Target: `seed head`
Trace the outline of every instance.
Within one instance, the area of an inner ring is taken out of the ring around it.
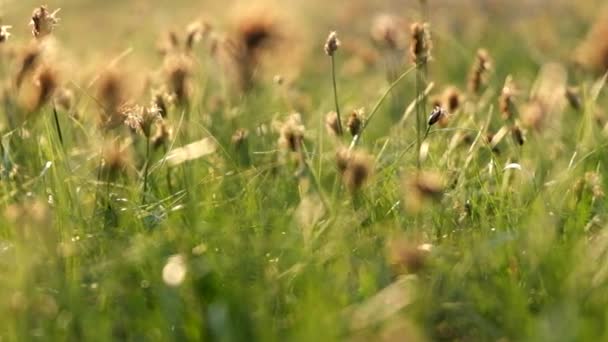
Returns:
[[[192,69],[190,61],[184,57],[180,56],[175,56],[177,57],[167,59],[165,63],[165,70],[168,86],[179,104],[184,105],[188,105],[190,98],[190,78],[192,74]]]
[[[12,28],[12,26],[6,25],[1,25],[0,28],[0,44],[6,42],[11,35],[11,33],[7,31]]]
[[[353,137],[359,134],[361,130],[363,122],[363,111],[364,110],[360,109],[358,110],[354,110],[350,115],[347,121],[347,128],[350,133]]]
[[[430,57],[432,45],[429,28],[427,23],[420,23],[416,22],[411,25],[410,30],[410,57],[413,63],[417,65],[421,65],[426,64]]]
[[[121,108],[126,101],[126,87],[123,75],[113,69],[108,69],[103,71],[97,83],[97,99],[101,105],[100,120],[100,125],[104,128],[113,128],[120,124],[124,121],[124,117],[122,114],[125,108]]]
[[[371,30],[371,37],[377,44],[385,46],[391,50],[402,50],[406,44],[407,36],[407,32],[401,19],[392,15],[380,15],[374,19]]]
[[[424,244],[418,245],[411,242],[402,237],[389,241],[388,248],[388,260],[394,272],[398,274],[408,273],[413,274],[418,273],[424,269],[427,263],[427,259],[430,253],[432,246],[428,244]]]
[[[56,15],[60,10],[59,8],[50,14],[46,6],[40,6],[33,11],[32,17],[30,22],[30,26],[32,26],[32,33],[35,38],[42,38],[48,35],[52,32],[54,28],[60,20]]]
[[[462,100],[462,96],[458,88],[452,86],[446,88],[443,93],[443,106],[447,109],[448,113],[452,113],[456,112],[459,108],[461,104]]]
[[[339,136],[341,135],[340,128],[340,124],[338,120],[339,120],[336,112],[334,111],[330,111],[330,112],[326,114],[325,121],[325,126],[327,131],[329,135],[334,136]]]
[[[405,179],[404,186],[405,184],[406,207],[409,212],[418,212],[423,208],[425,204],[439,201],[442,197],[445,190],[445,182],[443,177],[439,173],[427,171],[416,173]]]
[[[286,121],[281,125],[280,132],[279,145],[287,149],[292,152],[300,152],[301,143],[303,142],[305,128],[301,121],[301,117],[299,113],[295,113],[290,115]]]
[[[75,100],[73,91],[67,88],[63,87],[55,91],[54,101],[54,105],[61,110],[68,112],[73,109]]]
[[[499,99],[499,105],[500,111],[504,120],[510,120],[514,118],[516,109],[514,102],[515,92],[515,88],[512,80],[509,75],[506,80]]]
[[[122,146],[116,141],[109,143],[103,148],[103,160],[101,172],[105,179],[110,180],[115,180],[119,175],[127,173],[128,169],[132,164],[132,157],[130,151],[129,146]]]
[[[211,28],[209,24],[199,21],[195,21],[188,25],[186,29],[186,34],[185,47],[186,51],[192,51],[195,45],[206,35],[207,35]]]
[[[34,43],[27,46],[21,58],[20,63],[19,71],[17,73],[15,82],[18,88],[20,87],[25,77],[33,71],[36,67],[40,58],[41,54],[41,49],[39,44]]]
[[[373,171],[373,158],[365,152],[361,151],[347,151],[349,150],[344,148],[339,150],[336,155],[337,168],[341,175],[344,183],[351,192],[356,192],[367,182],[372,175]]]
[[[479,94],[483,86],[485,85],[488,73],[492,66],[491,58],[488,53],[485,49],[478,49],[475,60],[469,74],[468,83],[468,88],[471,93],[475,94]]]
[[[158,108],[154,106],[150,107],[145,107],[137,105],[127,105],[123,107],[124,123],[135,133],[144,135],[147,139],[151,137],[152,129],[153,124],[154,124],[161,119]]]
[[[335,53],[339,48],[341,44],[337,36],[337,35],[336,31],[332,31],[328,36],[324,48],[325,52],[328,56],[333,57]]]
[[[35,76],[35,82],[37,93],[34,108],[36,110],[40,108],[51,99],[55,91],[58,86],[57,72],[53,69],[47,65],[43,65],[45,66],[40,67]]]

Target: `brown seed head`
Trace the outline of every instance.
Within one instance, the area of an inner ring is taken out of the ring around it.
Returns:
[[[418,65],[426,64],[429,59],[432,46],[428,24],[416,22],[411,25],[410,30],[410,57],[412,62]]]
[[[514,84],[511,78],[512,77],[508,77],[503,88],[501,94],[499,98],[499,108],[501,113],[504,120],[512,120],[515,116],[516,109],[514,104],[515,90]]]
[[[371,37],[378,45],[385,46],[391,50],[402,50],[407,42],[407,35],[404,22],[398,17],[391,15],[380,15],[375,18],[374,19],[371,30]]]
[[[1,44],[7,41],[11,35],[11,33],[7,31],[12,28],[12,26],[6,25],[0,25],[0,44]]]
[[[165,63],[165,71],[167,79],[168,87],[171,91],[180,105],[188,105],[190,98],[190,78],[192,74],[192,69],[191,62],[186,58],[182,56],[175,56],[177,57],[167,59]]]
[[[388,260],[391,267],[396,274],[402,274],[407,273],[414,274],[418,273],[424,269],[427,263],[428,256],[430,252],[431,245],[427,244],[418,245],[402,237],[389,241],[388,246]]]
[[[280,132],[279,145],[287,149],[292,152],[299,152],[301,145],[303,141],[305,128],[301,121],[301,117],[299,113],[295,113],[290,115],[286,121],[281,125]]]
[[[194,47],[202,38],[208,34],[211,29],[210,25],[208,23],[204,23],[200,21],[195,21],[188,25],[186,29],[186,36],[185,47],[186,51],[192,51]]]
[[[63,111],[68,112],[73,109],[75,100],[73,90],[63,87],[55,91],[54,101],[54,105],[59,109]]]
[[[446,108],[449,113],[455,113],[459,108],[461,104],[462,100],[462,96],[459,90],[455,86],[450,86],[445,89],[442,96],[443,98],[443,104],[444,108]]]
[[[128,169],[132,164],[132,159],[129,146],[121,146],[117,141],[110,143],[103,147],[103,153],[102,174],[106,180],[115,180],[119,175],[123,175],[127,173]]]
[[[361,151],[348,151],[348,149],[339,149],[336,155],[337,168],[341,175],[344,183],[351,192],[356,192],[367,182],[372,175],[373,171],[373,158],[365,152]]]
[[[406,200],[405,199],[406,209],[410,212],[419,212],[423,208],[425,204],[439,201],[442,197],[445,190],[445,180],[439,173],[435,172],[426,171],[416,173],[405,179],[404,183]]]
[[[340,125],[338,117],[336,111],[332,111],[326,114],[325,125],[327,131],[329,135],[336,136],[340,136],[341,134],[340,129]]]
[[[35,38],[41,38],[49,35],[60,20],[56,15],[60,10],[59,8],[50,14],[46,6],[40,6],[34,10],[32,16],[30,24],[32,27],[32,33]]]
[[[41,49],[39,44],[33,43],[34,44],[29,44],[23,53],[22,57],[21,57],[19,70],[16,76],[16,83],[17,87],[20,87],[25,77],[33,71],[36,67],[40,58],[41,54]]]
[[[361,130],[363,122],[363,109],[358,109],[360,110],[356,110],[352,111],[347,121],[347,128],[350,133],[353,137],[359,134]]]
[[[332,31],[328,36],[324,47],[325,53],[329,56],[333,57],[335,53],[339,48],[341,43],[340,42],[337,36],[337,35],[336,31]]]
[[[42,107],[53,95],[59,83],[56,71],[47,65],[43,65],[43,66],[39,68],[35,76],[35,82],[37,93],[34,108],[36,110]]]
[[[125,103],[127,98],[126,93],[126,87],[124,79],[124,76],[114,69],[105,69],[102,73],[97,82],[97,99],[101,107],[100,118],[100,125],[105,128],[111,128],[115,127],[123,122],[125,118],[120,114],[125,111],[120,107]]]
[[[468,88],[471,93],[475,94],[479,94],[483,86],[485,85],[488,72],[491,68],[492,64],[491,59],[488,52],[484,49],[478,49],[474,63],[469,74],[468,83]]]
[[[576,51],[576,61],[591,70],[603,73],[608,71],[608,40],[605,38],[608,37],[608,11],[605,11],[600,14],[588,33],[587,36]]]

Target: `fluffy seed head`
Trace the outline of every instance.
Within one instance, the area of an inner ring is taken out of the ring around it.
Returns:
[[[336,31],[332,31],[328,36],[324,47],[325,53],[329,56],[334,56],[335,53],[339,48],[341,44],[337,36],[337,35]]]
[[[443,96],[443,104],[444,108],[446,108],[449,113],[453,113],[457,111],[461,104],[462,100],[462,96],[458,88],[452,86],[446,88],[443,93],[442,98]]]
[[[428,171],[422,171],[414,174],[405,179],[404,186],[406,209],[411,212],[418,212],[424,208],[425,204],[436,202],[440,200],[445,190],[445,180],[440,173]]]
[[[410,30],[410,57],[413,63],[417,65],[425,64],[429,59],[432,46],[428,24],[416,22],[411,25]]]
[[[358,110],[354,110],[350,115],[347,121],[347,128],[353,137],[359,134],[361,130],[363,122],[363,111],[364,110],[360,109]]]
[[[126,87],[123,75],[113,69],[108,69],[103,71],[97,83],[97,99],[101,105],[100,120],[101,127],[108,128],[115,127],[123,122],[124,118],[120,113],[125,111],[120,108],[126,101]]]
[[[499,108],[501,113],[504,120],[512,120],[515,116],[515,111],[516,111],[514,102],[515,92],[515,88],[512,80],[509,75],[506,80],[499,99]]]
[[[36,67],[40,58],[41,54],[41,49],[39,44],[34,43],[27,46],[23,53],[22,57],[21,57],[19,70],[17,73],[15,82],[16,82],[17,87],[20,87],[25,77],[33,71]]]
[[[479,49],[476,54],[475,62],[474,62],[468,77],[468,86],[469,92],[475,94],[479,94],[482,88],[486,83],[488,72],[492,66],[492,62],[488,52],[484,49]]]
[[[399,18],[392,15],[379,15],[374,19],[371,30],[371,38],[379,45],[385,46],[391,50],[402,50],[406,44],[407,36],[406,29],[404,29],[404,22]]]
[[[175,97],[178,103],[182,105],[186,105],[189,103],[190,95],[190,78],[192,74],[192,68],[189,60],[180,56],[181,57],[170,58],[165,61],[165,70],[167,81],[167,85]]]
[[[292,152],[296,152],[300,151],[301,144],[303,141],[305,128],[301,121],[301,117],[299,113],[295,113],[290,115],[286,121],[282,125],[280,129],[279,145],[287,149]]]
[[[151,138],[153,149],[157,149],[168,144],[172,137],[173,131],[169,124],[164,120],[158,120],[156,124],[156,128],[154,136]]]
[[[49,35],[60,20],[56,15],[61,10],[58,9],[51,13],[49,13],[47,6],[40,6],[33,11],[32,17],[30,22],[30,26],[32,26],[32,33],[35,38],[41,38]]]
[[[43,65],[45,66],[40,67],[35,76],[35,83],[37,92],[34,107],[34,109],[38,109],[48,102],[53,95],[59,83],[56,71],[47,65]]]
[[[105,180],[114,180],[119,176],[127,173],[128,169],[132,164],[132,157],[128,146],[121,146],[119,142],[115,141],[103,146],[103,155],[102,153],[103,160],[101,172]]]
[[[325,126],[327,131],[329,135],[336,136],[340,136],[341,134],[340,129],[340,125],[337,113],[334,111],[330,111],[332,112],[327,113],[325,120]]]
[[[362,188],[362,187],[369,179],[373,173],[373,158],[365,152],[361,151],[348,151],[348,149],[340,149],[336,154],[336,161],[338,170],[342,176],[343,181],[346,186],[351,192],[355,192]]]

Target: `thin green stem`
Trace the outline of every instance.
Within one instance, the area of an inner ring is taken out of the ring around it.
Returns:
[[[149,137],[146,137],[146,160],[144,170],[143,188],[142,195],[142,204],[145,204],[147,188],[148,178],[148,174],[150,162],[150,141]]]
[[[64,147],[64,144],[62,132],[58,117],[58,114],[55,106],[53,106],[53,112],[55,124],[59,139],[61,146]]]
[[[411,67],[402,73],[396,80],[392,82],[380,98],[375,105],[367,118],[364,122],[361,128],[359,133],[354,137],[351,143],[350,147],[351,151],[358,143],[363,133],[371,121],[371,120],[377,112],[382,104],[385,100],[388,95],[408,74],[416,69],[415,65],[414,67]]]
[[[332,82],[333,86],[334,98],[336,111],[338,124],[338,135],[342,136],[343,134],[341,115],[339,104],[337,88],[336,76],[335,67],[335,58],[332,54],[331,58],[330,56],[331,64]]]

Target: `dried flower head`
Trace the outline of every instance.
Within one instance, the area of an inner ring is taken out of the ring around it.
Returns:
[[[124,123],[134,132],[138,134],[142,134],[146,137],[150,139],[152,131],[152,126],[161,119],[158,108],[154,106],[150,107],[146,107],[137,105],[126,105],[122,107],[122,114],[124,118]]]
[[[424,269],[427,263],[427,260],[433,246],[429,244],[416,244],[402,237],[390,240],[387,247],[388,251],[388,261],[391,267],[396,274],[414,274],[418,273]]]
[[[402,50],[407,42],[407,32],[405,24],[401,18],[391,15],[383,14],[374,18],[371,30],[371,37],[378,45],[385,46],[391,50]]]
[[[350,133],[353,137],[359,134],[361,130],[363,122],[363,109],[359,109],[357,110],[353,110],[350,115],[347,121],[347,128]]]
[[[340,129],[340,125],[337,113],[334,111],[330,111],[330,112],[326,114],[325,121],[325,126],[327,131],[329,135],[334,136],[340,136],[341,134]]]
[[[460,91],[455,86],[450,86],[445,89],[442,96],[443,98],[443,106],[447,109],[448,113],[453,113],[457,111],[460,107],[462,100],[462,96]]]
[[[190,78],[192,74],[192,68],[190,60],[182,56],[176,56],[176,57],[167,59],[165,63],[165,70],[167,81],[167,85],[179,104],[184,105],[188,105],[190,98]]]
[[[337,36],[337,35],[336,31],[332,31],[328,36],[324,47],[325,53],[329,56],[333,57],[335,53],[339,48],[341,43],[340,42]]]
[[[40,6],[33,11],[32,17],[30,22],[30,26],[32,26],[32,33],[35,38],[41,38],[49,35],[60,20],[56,15],[60,10],[59,8],[50,14],[46,6]]]
[[[468,86],[469,92],[475,94],[479,94],[482,88],[486,83],[487,79],[488,71],[491,70],[492,64],[491,59],[488,52],[484,49],[479,49],[476,54],[475,62],[474,62],[468,77]]]
[[[516,91],[514,84],[510,75],[506,80],[499,99],[499,108],[501,113],[504,120],[511,120],[515,117],[516,107],[515,109],[514,99]]]
[[[422,23],[416,22],[411,25],[410,30],[410,57],[413,63],[417,65],[423,65],[427,63],[430,58],[430,55],[432,47],[432,43],[430,35],[430,31],[427,23]]]
[[[103,177],[102,179],[111,180],[115,180],[118,176],[126,174],[132,164],[132,158],[130,149],[128,145],[121,145],[117,140],[106,144],[103,148],[102,155],[101,173]]]
[[[166,118],[168,114],[170,105],[173,103],[173,96],[168,93],[162,89],[155,89],[152,94],[152,105],[157,107],[162,118]]]
[[[405,202],[407,210],[411,212],[419,212],[426,204],[438,201],[441,199],[445,190],[445,180],[439,173],[429,171],[417,172],[404,180],[405,189],[404,189],[406,198]]]
[[[301,117],[299,113],[295,113],[290,115],[287,119],[282,125],[280,129],[279,145],[287,149],[292,152],[299,152],[301,145],[303,141],[305,128],[302,122]]]
[[[75,100],[73,91],[68,88],[63,87],[56,90],[53,101],[55,106],[59,109],[63,111],[69,112],[73,109]]]
[[[103,71],[97,82],[97,99],[101,107],[100,118],[100,125],[105,128],[112,128],[121,124],[124,120],[122,113],[124,112],[124,108],[120,108],[125,104],[127,98],[126,93],[126,87],[124,79],[124,76],[114,69],[108,69]]]
[[[195,45],[206,35],[207,35],[211,28],[209,24],[205,22],[198,21],[194,21],[187,26],[186,30],[186,34],[185,47],[186,51],[192,51]]]
[[[47,65],[43,65],[37,70],[34,80],[35,78],[36,92],[37,90],[35,101],[33,108],[35,110],[40,108],[51,99],[59,83],[56,70]]]
[[[6,42],[11,35],[11,33],[7,31],[12,28],[12,26],[6,25],[0,25],[0,44]]]
[[[349,151],[348,149],[342,148],[337,151],[336,158],[337,167],[342,177],[342,179],[347,188],[352,192],[358,191],[369,179],[373,173],[373,163],[374,159],[368,153],[361,151]]]
[[[37,66],[41,55],[41,49],[40,44],[34,43],[28,45],[25,49],[20,60],[20,65],[19,70],[16,75],[15,83],[19,88],[26,76],[30,74]]]
[[[581,43],[576,52],[576,60],[581,64],[587,68],[602,73],[608,71],[608,41],[606,38],[608,35],[608,11],[603,11],[605,12],[600,14],[588,33],[584,41]]]

